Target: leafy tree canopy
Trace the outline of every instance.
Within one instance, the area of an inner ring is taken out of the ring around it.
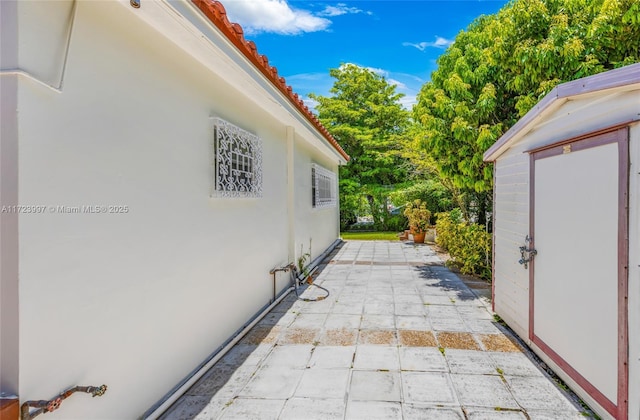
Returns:
[[[339,68],[330,70],[330,75],[336,79],[330,92],[333,96],[327,97],[311,94],[310,97],[319,103],[316,107],[320,121],[331,133],[350,156],[351,160],[341,173],[342,176],[363,184],[374,184],[378,185],[393,184],[402,180],[406,174],[400,154],[400,143],[399,138],[403,136],[409,124],[409,114],[398,102],[404,95],[395,91],[395,86],[388,83],[385,78],[367,69],[351,64],[344,64]]]
[[[410,125],[410,113],[401,106],[399,101],[404,95],[396,92],[396,88],[383,77],[368,69],[351,64],[343,64],[340,68],[330,70],[330,75],[336,79],[328,97],[311,94],[311,98],[318,102],[317,109],[319,119],[351,157],[350,162],[340,170],[341,184],[341,219],[350,218],[344,212],[354,212],[360,205],[360,197],[366,196],[370,206],[370,210],[377,222],[382,221],[385,206],[383,194],[379,193],[386,187],[404,181],[408,170],[407,160],[402,157],[401,152],[402,139]]]
[[[414,118],[423,128],[418,141],[433,158],[438,170],[458,188],[487,196],[492,187],[492,168],[482,161],[482,154],[509,128],[557,84],[640,61],[640,3],[636,0],[514,0],[494,15],[482,16],[457,36],[454,43],[438,60],[438,68],[432,75],[432,80],[423,86],[414,109]]]

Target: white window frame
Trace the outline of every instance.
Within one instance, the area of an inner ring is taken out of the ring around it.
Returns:
[[[262,197],[262,141],[258,136],[240,128],[229,122],[220,118],[214,118],[214,177],[211,197],[238,198],[236,197],[255,198]]]
[[[312,204],[313,208],[322,208],[335,207],[337,204],[337,177],[335,173],[317,164],[312,164]]]

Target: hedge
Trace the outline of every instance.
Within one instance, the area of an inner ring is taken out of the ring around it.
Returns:
[[[470,224],[463,221],[459,212],[454,210],[453,212],[437,213],[436,230],[437,234],[436,243],[442,248],[450,254],[451,260],[447,263],[458,266],[463,274],[473,274],[489,280],[491,277],[491,234],[485,231],[483,226],[476,224]]]

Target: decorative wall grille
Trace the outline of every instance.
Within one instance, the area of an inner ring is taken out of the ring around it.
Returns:
[[[214,118],[214,142],[215,164],[214,172],[215,176],[212,197],[262,197],[262,142],[259,137],[219,118]]]
[[[314,208],[331,207],[336,206],[337,202],[337,195],[336,174],[317,164],[312,164],[312,203]]]

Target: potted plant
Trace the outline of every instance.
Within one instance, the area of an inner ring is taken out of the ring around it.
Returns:
[[[411,202],[407,203],[403,214],[408,218],[409,224],[413,237],[415,243],[424,243],[426,233],[430,226],[430,219],[431,213],[426,207],[427,204],[418,199]]]

